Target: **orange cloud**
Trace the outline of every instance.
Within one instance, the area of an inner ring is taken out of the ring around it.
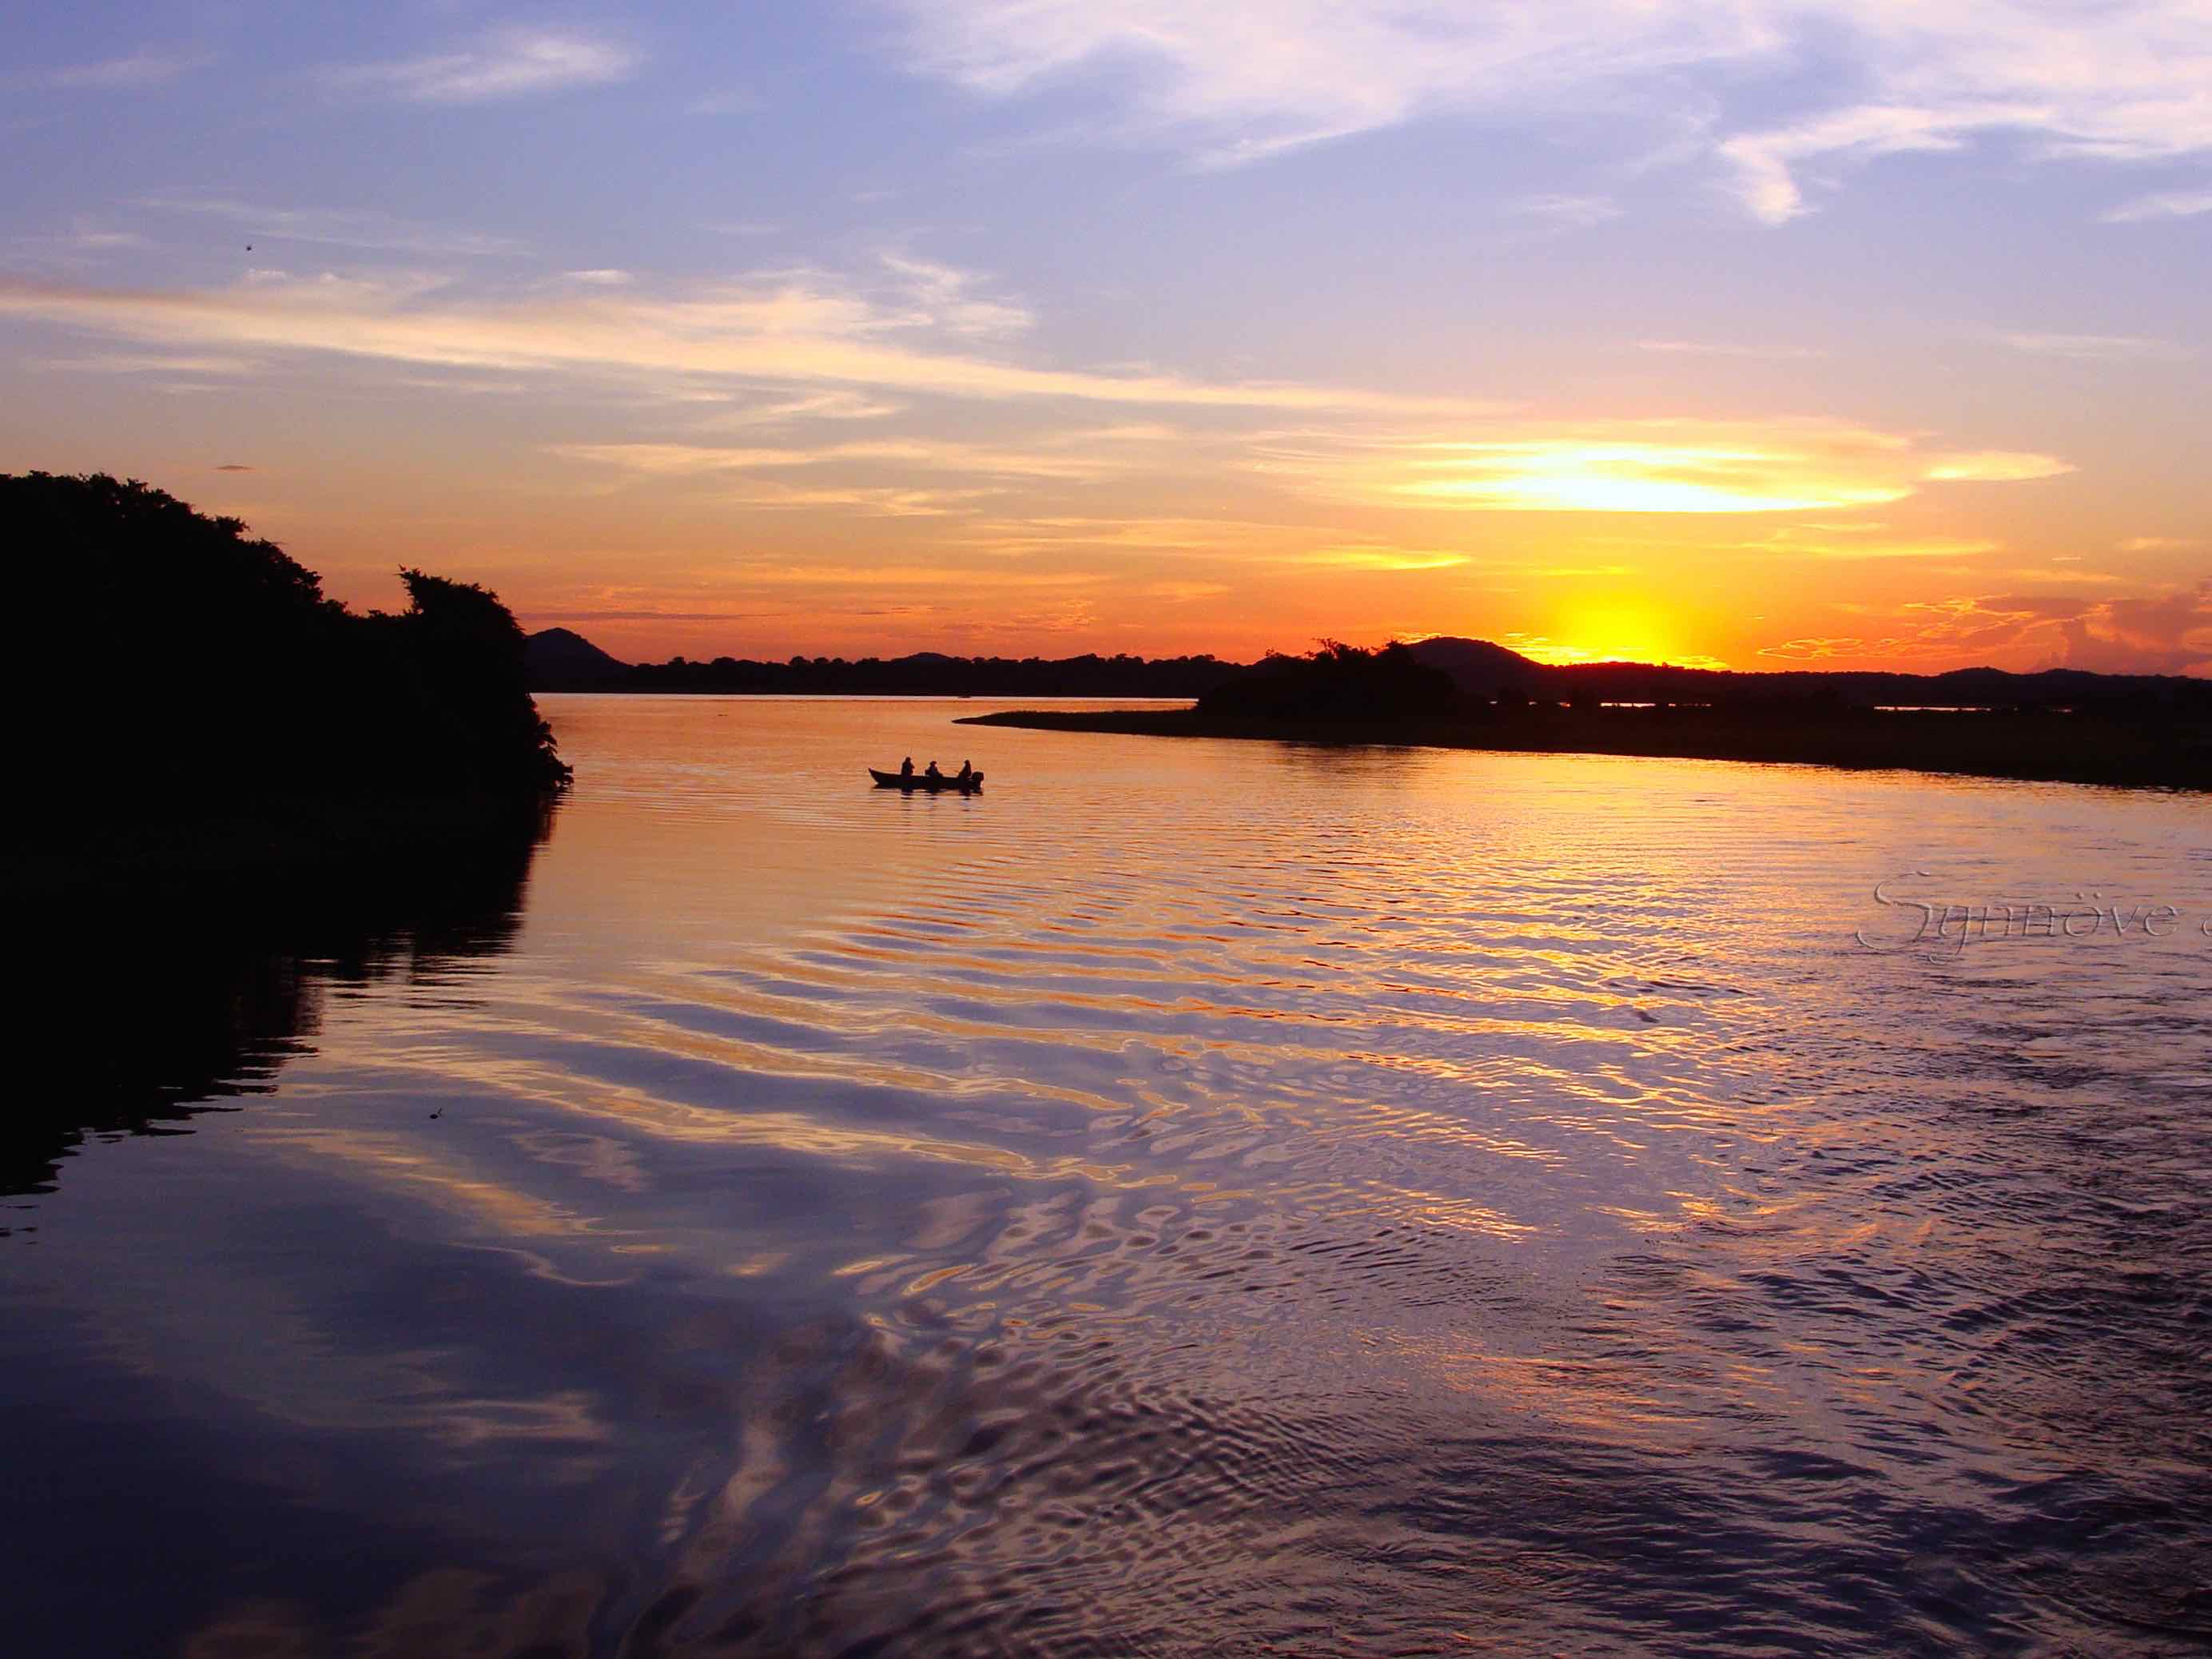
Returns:
[[[1759,655],[1790,661],[2008,659],[2020,666],[2067,666],[2110,672],[2186,674],[2212,665],[2212,580],[2148,595],[1984,595],[1905,603],[1888,616],[1897,631],[1875,635],[1808,636],[1761,647]]]
[[[1118,404],[1462,416],[1495,405],[1294,384],[1206,382],[1170,374],[1036,368],[976,353],[969,342],[975,301],[936,285],[890,304],[812,272],[662,299],[619,291],[563,291],[474,301],[444,296],[441,281],[421,278],[378,282],[263,271],[239,284],[219,289],[131,289],[0,280],[0,311],[144,342],[319,353],[440,367],[575,371],[690,381],[710,377],[771,382],[823,382],[960,398],[1069,400]],[[924,337],[933,349],[907,343],[900,336]]]
[[[2047,455],[1995,452],[1920,454],[1910,436],[1816,420],[1784,419],[1764,422],[1675,420],[1562,425],[1474,437],[1346,441],[1310,433],[1278,442],[1256,463],[1261,471],[1370,504],[1516,511],[1642,514],[1741,514],[1858,507],[1899,501],[1931,482],[2018,481],[2052,477],[2072,470],[2068,462]]]

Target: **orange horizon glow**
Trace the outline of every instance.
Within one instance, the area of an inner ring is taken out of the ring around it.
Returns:
[[[2204,264],[2212,194],[2143,175],[2203,150],[2185,113],[2212,50],[2127,52],[2105,23],[2046,20],[1992,57],[1984,16],[1954,37],[1941,25],[1774,9],[1741,38],[1642,7],[1522,15],[1451,6],[1415,26],[1375,0],[1158,24],[1143,5],[963,4],[951,55],[857,33],[835,8],[767,24],[744,8],[663,20],[617,47],[550,31],[415,46],[338,75],[355,29],[278,68],[240,37],[231,70],[265,93],[244,125],[199,51],[83,67],[70,15],[54,15],[51,72],[21,71],[20,198],[0,264],[0,469],[133,475],[273,538],[356,606],[396,605],[402,563],[489,586],[529,628],[568,626],[621,658],[1261,653],[1431,633],[1521,643],[1538,659],[1939,670],[1978,665],[2212,672],[2212,505],[2200,461],[2206,306],[2174,273]],[[765,47],[844,94],[754,110],[724,82]],[[1594,147],[1515,144],[1511,167],[1466,167],[1474,135],[1544,129],[1584,121]],[[177,184],[174,135],[197,134],[234,191]],[[439,31],[410,14],[379,26],[395,38]],[[452,163],[417,142],[431,106]],[[790,166],[727,165],[731,143]],[[1934,52],[1955,78],[1896,70]],[[1644,62],[1583,49],[1640,40]]]
[[[1463,416],[1498,434],[1479,440],[1391,435],[1372,415],[1288,434],[1156,419],[1103,424],[977,411],[961,437],[852,437],[885,417],[842,396],[806,404],[818,441],[743,416],[726,443],[546,447],[544,463],[490,503],[447,462],[416,473],[419,520],[356,514],[343,484],[275,465],[216,475],[194,494],[204,507],[240,514],[325,574],[331,593],[366,606],[395,602],[397,564],[414,562],[496,588],[528,627],[567,626],[626,660],[805,655],[1208,653],[1243,661],[1331,636],[1364,642],[1437,633],[1489,639],[1545,661],[1642,660],[1702,666],[2039,667],[2105,650],[2114,665],[2194,636],[2193,541],[2139,545],[2129,562],[2172,569],[2116,604],[2112,564],[2071,552],[2033,499],[2080,477],[2062,457],[1940,446],[1923,438],[1824,422],[1635,422],[1604,437],[1595,425]],[[1619,491],[1656,492],[1644,512],[1611,507]],[[1676,510],[1718,490],[1727,510]],[[1589,504],[1536,506],[1539,495]]]

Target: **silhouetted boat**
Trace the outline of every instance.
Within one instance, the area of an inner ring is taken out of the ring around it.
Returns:
[[[923,773],[906,774],[883,771],[870,768],[869,772],[878,787],[899,788],[908,793],[918,789],[932,793],[947,791],[965,793],[979,793],[983,781],[983,774],[978,770],[963,779],[955,775],[944,775],[933,778]]]

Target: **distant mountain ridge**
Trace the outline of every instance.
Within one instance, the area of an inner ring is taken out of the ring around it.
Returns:
[[[1896,672],[1808,669],[1744,672],[1623,662],[1546,665],[1492,641],[1441,635],[1411,645],[1413,658],[1449,675],[1462,694],[1480,702],[1507,696],[1536,700],[1705,703],[1819,700],[1861,706],[1955,708],[2068,705],[2124,702],[2198,702],[2212,697],[2212,680],[2185,676],[2106,674],[2061,667],[2025,673],[1978,666],[1928,675]],[[525,657],[532,690],[542,691],[656,691],[1004,696],[1072,696],[1200,698],[1249,671],[1248,666],[1205,655],[1160,659],[1090,654],[1062,659],[962,658],[928,650],[890,659],[805,658],[774,662],[729,658],[634,665],[623,662],[572,630],[556,627],[528,635]]]
[[[2063,667],[2023,673],[1988,667],[1963,668],[1931,675],[1887,671],[1786,670],[1747,672],[1620,662],[1545,665],[1486,641],[1438,636],[1411,646],[1415,658],[1450,675],[1463,693],[1489,699],[1502,692],[1570,702],[1578,696],[1604,702],[1733,702],[1817,698],[1863,706],[1959,708],[2071,703],[2121,699],[2197,700],[2212,695],[2212,681],[2187,676],[2108,674]]]

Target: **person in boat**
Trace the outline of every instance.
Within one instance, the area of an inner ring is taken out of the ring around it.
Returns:
[[[925,778],[933,781],[942,781],[945,776],[937,763],[933,759],[928,764],[924,775]]]
[[[913,777],[915,771],[915,764],[910,756],[902,760],[900,773],[901,777]]]
[[[962,768],[957,776],[957,781],[963,784],[967,783],[974,777],[974,769],[970,762],[963,759]]]

